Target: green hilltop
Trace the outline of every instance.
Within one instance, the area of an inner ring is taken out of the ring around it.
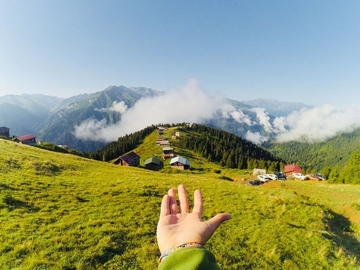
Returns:
[[[195,189],[201,189],[204,199],[204,219],[209,218],[219,212],[226,211],[233,217],[220,227],[205,246],[213,253],[222,269],[360,269],[360,187],[346,184],[329,184],[325,182],[275,181],[256,187],[244,185],[241,181],[223,181],[221,175],[236,180],[236,176],[249,175],[249,170],[236,168],[223,168],[220,163],[215,162],[194,150],[182,148],[174,142],[176,149],[191,158],[192,166],[198,170],[186,172],[167,169],[157,172],[140,168],[117,166],[111,163],[88,159],[70,154],[53,152],[0,139],[0,269],[156,269],[159,253],[156,241],[156,228],[162,196],[171,188],[183,183],[191,195]],[[145,145],[154,145],[153,140],[156,135],[153,130],[133,149],[142,156],[142,161],[154,152]]]
[[[154,156],[162,158],[162,148],[154,143],[159,138],[169,142],[175,150],[175,154],[182,156],[192,162],[192,171],[202,171],[214,168],[251,169],[255,167],[265,168],[271,171],[281,170],[286,163],[284,160],[276,157],[266,150],[229,132],[199,124],[188,124],[184,123],[175,125],[165,125],[164,132],[161,128],[161,136],[156,126],[150,126],[140,131],[121,137],[116,141],[112,142],[95,152],[90,154],[91,157],[98,160],[109,161],[132,150],[141,156],[142,165],[147,158]],[[165,160],[165,165],[167,165],[169,160]],[[174,136],[178,132],[181,136]]]

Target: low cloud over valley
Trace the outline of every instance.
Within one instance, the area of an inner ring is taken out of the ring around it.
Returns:
[[[74,134],[79,139],[109,142],[116,140],[121,136],[140,130],[152,124],[190,122],[202,123],[217,117],[222,119],[233,120],[249,129],[243,134],[246,139],[258,144],[273,138],[280,142],[304,140],[311,141],[321,141],[332,137],[341,132],[351,132],[356,128],[360,127],[360,107],[354,107],[343,109],[339,109],[329,105],[323,105],[319,107],[307,108],[292,112],[285,116],[273,117],[263,108],[253,108],[246,110],[238,109],[228,103],[224,97],[210,95],[200,88],[198,82],[190,79],[183,88],[170,91],[158,96],[143,98],[137,101],[133,107],[128,108],[124,102],[114,102],[111,108],[98,108],[99,111],[113,110],[121,114],[121,121],[113,125],[107,125],[105,119],[98,121],[91,118],[84,121],[79,125],[75,127]],[[263,131],[259,132],[259,126]]]

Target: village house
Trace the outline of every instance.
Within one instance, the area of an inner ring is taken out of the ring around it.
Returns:
[[[174,156],[174,148],[170,147],[163,147],[163,157],[164,159],[169,158],[175,157]]]
[[[302,171],[301,167],[297,166],[294,164],[288,164],[290,165],[285,165],[284,170],[285,175],[291,175],[293,173],[302,173]]]
[[[2,137],[9,138],[10,136],[9,128],[8,128],[4,126],[3,126],[1,127],[0,128],[0,137]]]
[[[14,139],[15,142],[28,145],[36,145],[36,136],[32,134],[28,134],[28,135],[19,136]]]
[[[146,159],[144,164],[146,168],[153,170],[158,170],[162,168],[163,166],[163,162],[156,157],[153,157]]]
[[[167,129],[163,127],[158,127],[159,134],[160,136],[164,134],[164,131]]]
[[[167,140],[162,140],[164,141],[159,141],[158,144],[159,146],[164,147],[170,147],[170,142]]]
[[[254,168],[253,170],[253,174],[254,176],[259,175],[265,175],[266,174],[266,170],[264,169],[260,169]]]
[[[179,156],[172,158],[170,162],[171,168],[173,168],[181,170],[189,170],[190,168],[190,162],[188,161],[184,158],[180,156]]]
[[[172,139],[176,139],[180,137],[180,132],[178,131],[176,132],[175,133],[172,137]]]
[[[130,152],[126,154],[121,156],[117,159],[115,160],[114,164],[122,166],[129,166],[138,167],[140,164],[140,156],[133,152]]]

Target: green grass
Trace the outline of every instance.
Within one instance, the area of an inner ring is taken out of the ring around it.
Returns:
[[[159,253],[156,242],[156,227],[161,199],[168,189],[181,183],[186,185],[191,197],[194,189],[201,188],[204,198],[204,218],[209,218],[219,212],[226,211],[232,215],[232,219],[221,226],[206,245],[214,254],[222,269],[360,269],[359,219],[360,187],[347,185],[329,185],[325,183],[292,181],[268,183],[260,187],[245,186],[239,181],[222,181],[220,177],[233,178],[246,176],[247,172],[220,169],[216,172],[217,167],[206,163],[204,173],[175,173],[155,172],[143,169],[123,167],[66,154],[57,153],[0,140],[0,269],[156,269]]]

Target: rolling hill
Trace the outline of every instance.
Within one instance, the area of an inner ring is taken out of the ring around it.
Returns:
[[[221,226],[205,246],[214,253],[221,269],[359,269],[360,239],[360,187],[351,185],[330,185],[326,183],[291,181],[271,182],[259,187],[245,186],[241,181],[222,181],[214,170],[205,170],[201,173],[173,171],[165,172],[154,172],[140,168],[120,167],[112,164],[61,153],[57,153],[23,145],[0,139],[0,225],[0,269],[156,269],[159,253],[156,242],[156,227],[161,199],[169,188],[184,184],[191,194],[194,189],[201,188],[204,198],[204,219],[222,211],[232,214],[232,219]],[[245,170],[227,169],[237,175],[249,173]],[[218,166],[199,158],[199,165],[205,162],[204,167]],[[146,151],[140,144],[136,151]]]

